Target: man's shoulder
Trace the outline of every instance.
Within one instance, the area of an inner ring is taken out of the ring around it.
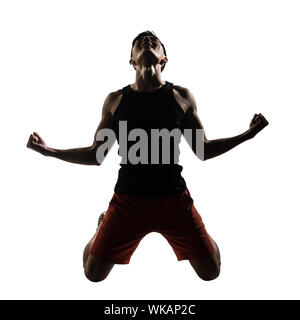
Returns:
[[[189,89],[185,87],[178,85],[173,85],[173,92],[176,99],[179,105],[181,106],[185,113],[189,108],[193,106],[193,97]]]
[[[189,89],[185,87],[179,85],[175,85],[174,83],[173,88],[175,95],[176,93],[180,95],[183,98],[188,99],[191,93]]]
[[[116,108],[120,102],[122,97],[122,89],[117,89],[119,90],[111,91],[111,92],[107,94],[105,101],[104,100],[103,111],[102,109],[103,114],[109,114],[113,115]]]
[[[122,97],[122,89],[117,89],[119,90],[111,91],[107,96],[107,98],[111,101],[118,99],[121,95]]]

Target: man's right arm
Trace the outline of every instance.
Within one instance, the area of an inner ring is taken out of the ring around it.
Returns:
[[[42,154],[46,156],[54,157],[61,160],[73,163],[88,165],[100,165],[96,157],[97,149],[106,141],[97,141],[97,134],[99,130],[104,129],[112,129],[113,121],[113,116],[112,111],[120,101],[121,95],[120,90],[118,90],[109,94],[106,98],[102,110],[102,117],[94,136],[94,140],[91,146],[81,148],[65,149],[64,150],[52,148],[47,146],[43,139],[35,132],[30,136],[27,145],[27,147]],[[114,140],[109,147],[105,155],[105,157],[113,144],[115,140]]]

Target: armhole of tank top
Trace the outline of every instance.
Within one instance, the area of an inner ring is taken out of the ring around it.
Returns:
[[[115,109],[114,114],[113,112],[113,116],[114,118],[117,112],[120,108],[125,98],[126,94],[126,87],[123,87],[122,90],[122,96],[120,101],[118,105]]]
[[[171,85],[170,93],[172,97],[172,99],[177,108],[181,111],[182,115],[186,114],[185,113],[181,106],[179,104],[175,97],[174,93],[173,89],[174,91],[174,87],[172,82]]]

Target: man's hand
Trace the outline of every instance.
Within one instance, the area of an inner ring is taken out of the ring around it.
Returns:
[[[269,124],[268,122],[261,113],[259,114],[255,114],[252,119],[250,123],[249,130],[250,137],[252,138],[259,132],[263,129]]]
[[[102,140],[98,141],[97,137],[99,130],[105,129],[109,129],[113,130],[113,115],[111,111],[116,109],[121,100],[122,96],[122,89],[112,92],[106,97],[102,110],[102,118],[94,135],[94,140],[91,146],[80,148],[64,149],[64,150],[52,148],[47,146],[43,139],[35,132],[30,135],[27,145],[27,147],[42,154],[43,155],[49,157],[53,157],[65,161],[78,164],[87,165],[95,165],[99,166],[101,164],[97,158],[97,149],[104,144],[106,144],[109,139],[106,141]],[[105,157],[111,148],[116,139],[113,141],[110,140],[104,155]]]
[[[38,133],[34,132],[34,133],[30,135],[27,145],[27,147],[44,155],[48,149],[44,141],[39,135]]]

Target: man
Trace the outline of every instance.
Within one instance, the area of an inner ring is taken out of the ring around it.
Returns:
[[[97,232],[85,248],[83,256],[84,271],[87,278],[92,281],[97,282],[106,278],[114,264],[128,264],[134,251],[143,237],[150,232],[158,232],[164,236],[171,246],[178,260],[188,260],[200,278],[207,280],[215,279],[220,273],[220,254],[217,245],[207,232],[199,214],[194,206],[192,198],[181,174],[182,168],[174,159],[174,152],[170,151],[170,164],[164,164],[159,158],[159,163],[146,162],[134,164],[129,161],[122,162],[113,196],[106,211],[100,215]],[[161,80],[161,73],[168,61],[164,45],[153,32],[145,31],[133,39],[130,63],[135,68],[136,78],[134,83],[111,93],[105,99],[102,111],[102,118],[95,134],[94,141],[91,147],[61,150],[48,147],[40,136],[36,132],[30,136],[27,146],[41,154],[74,163],[90,165],[99,165],[97,158],[97,151],[105,143],[104,139],[97,139],[97,133],[104,129],[111,129],[116,134],[122,155],[122,160],[127,160],[129,146],[133,147],[134,139],[127,139],[127,146],[120,143],[122,136],[118,137],[120,123],[126,121],[129,131],[138,128],[144,129],[146,133],[155,128],[172,130],[177,128],[182,132],[186,129],[191,129],[195,139],[197,129],[205,130],[197,114],[196,102],[189,89]],[[255,114],[248,129],[243,133],[235,137],[213,140],[208,140],[204,133],[200,142],[194,139],[190,145],[195,155],[198,143],[204,143],[204,152],[202,160],[213,158],[226,152],[243,142],[252,138],[268,124],[262,114]],[[143,152],[149,151],[147,159],[154,154],[150,143]],[[173,145],[179,145],[173,139]],[[140,153],[144,146],[140,145]]]

